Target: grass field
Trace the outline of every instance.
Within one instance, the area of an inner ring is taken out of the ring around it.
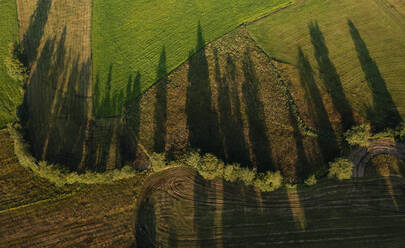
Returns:
[[[108,101],[122,103],[130,76],[135,77],[136,73],[140,74],[140,80],[136,86],[142,92],[163,76],[161,70],[158,69],[162,52],[165,51],[167,72],[169,72],[186,60],[193,52],[202,47],[196,47],[197,39],[196,33],[199,23],[204,34],[205,40],[200,46],[215,39],[232,30],[240,24],[258,17],[288,4],[294,0],[260,0],[216,1],[212,0],[202,1],[165,1],[157,0],[149,1],[95,0],[93,10],[92,43],[94,70],[94,79],[97,86],[96,94]],[[95,112],[100,116],[120,115],[117,110],[112,110],[107,107]]]
[[[405,117],[405,41],[405,31],[403,11],[404,4],[399,1],[390,1],[393,5],[384,0],[360,1],[349,0],[335,1],[330,0],[324,1],[308,0],[297,6],[292,7],[260,20],[248,26],[249,33],[268,54],[277,59],[297,66],[300,72],[301,84],[308,80],[308,74],[322,93],[330,95],[331,103],[341,116],[343,125],[348,128],[353,122],[352,112],[357,112],[362,116],[374,122],[376,128],[380,129],[389,126],[394,126]]]
[[[14,80],[8,76],[7,71],[3,62],[4,58],[8,55],[8,51],[9,43],[17,41],[18,37],[17,12],[16,7],[16,2],[8,0],[0,0],[0,12],[2,15],[0,25],[0,127],[4,127],[9,122],[15,119],[15,114],[16,108],[22,101],[23,92],[21,88],[22,84]]]

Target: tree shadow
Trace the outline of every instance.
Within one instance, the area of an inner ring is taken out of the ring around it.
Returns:
[[[154,147],[153,151],[159,153],[165,153],[166,135],[167,111],[167,85],[168,81],[166,59],[166,50],[163,46],[159,62],[157,69],[157,79],[160,79],[159,83],[157,88],[156,86],[156,99],[154,117]]]
[[[214,231],[215,215],[216,208],[215,199],[215,188],[211,185],[212,181],[206,180],[201,177],[197,172],[194,178],[194,200],[193,198],[194,206],[194,226],[197,232],[197,236],[196,240],[200,247],[215,247]]]
[[[311,172],[311,167],[309,162],[308,161],[307,156],[305,152],[305,148],[303,142],[303,136],[301,133],[296,116],[295,116],[291,105],[289,104],[288,106],[290,123],[293,129],[293,135],[295,142],[296,150],[298,159],[298,163],[295,167],[296,171],[296,178],[307,178],[308,176]]]
[[[115,117],[120,116],[123,110],[125,97],[124,96],[124,90],[122,89],[118,92],[112,92],[112,84],[111,86],[113,71],[113,66],[114,65],[110,64],[107,79],[103,85],[105,85],[104,94],[102,92],[100,87],[102,85],[99,78],[99,75],[96,75],[96,81],[94,85],[93,110],[94,115],[99,118],[104,117],[104,118]]]
[[[314,55],[318,64],[321,78],[328,92],[331,96],[333,104],[335,108],[339,114],[341,118],[343,130],[344,131],[348,130],[355,123],[354,120],[352,108],[346,96],[339,76],[336,69],[329,56],[329,50],[326,45],[325,39],[321,31],[317,22],[312,22],[308,24],[309,32],[310,30],[311,41],[314,48]]]
[[[244,52],[243,65],[243,71],[245,79],[242,88],[242,93],[246,106],[246,111],[249,127],[249,136],[253,153],[252,163],[257,168],[259,172],[263,172],[276,169],[272,159],[271,146],[267,136],[267,129],[265,121],[265,115],[263,103],[260,97],[259,81],[248,49]]]
[[[70,52],[68,53],[65,47],[66,35],[66,27],[57,42],[56,38],[46,40],[34,70],[27,85],[26,100],[29,117],[27,123],[27,127],[28,136],[32,143],[33,152],[37,158],[44,160],[48,160],[54,163],[67,164],[71,170],[75,170],[80,162],[84,151],[84,138],[87,127],[89,104],[87,95],[90,79],[90,69],[91,65],[90,61],[80,62],[80,56],[73,58]],[[67,70],[66,65],[71,65],[71,69]],[[76,135],[72,138],[72,134]]]
[[[140,107],[141,99],[141,75],[138,71],[133,79],[132,75],[129,75],[127,86],[126,95],[123,113],[124,117],[124,123],[123,127],[125,136],[121,139],[122,143],[121,143],[123,154],[123,161],[135,161],[137,155],[138,141],[140,133],[141,115],[140,116],[141,111]]]
[[[143,199],[138,209],[137,216],[135,231],[136,245],[135,247],[140,248],[150,248],[157,247],[156,232],[156,221],[155,209],[153,204],[149,198],[145,198],[147,199]]]
[[[214,51],[215,61],[215,72],[216,80],[218,83],[218,112],[220,132],[224,154],[223,162],[230,163],[239,163],[245,165],[250,165],[249,152],[244,137],[243,126],[243,122],[241,114],[241,105],[239,97],[239,91],[237,82],[235,80],[236,67],[231,57],[228,54],[227,58],[224,76],[222,77],[220,72],[217,51]]]
[[[23,36],[22,43],[21,43],[24,50],[24,54],[30,67],[36,58],[38,49],[40,45],[41,40],[44,34],[44,29],[48,19],[48,15],[52,4],[52,0],[39,0],[36,8],[33,14],[30,18],[30,22],[29,26],[27,30]]]
[[[371,122],[373,127],[376,131],[380,131],[388,127],[393,128],[397,126],[402,120],[400,115],[384,80],[376,63],[372,58],[366,44],[362,38],[358,30],[351,20],[349,18],[348,23],[351,36],[354,43],[358,58],[360,62],[363,73],[364,72],[367,83],[372,92],[374,108],[368,110],[367,117]]]
[[[301,48],[298,48],[298,59],[297,63],[298,67],[301,85],[305,92],[305,96],[308,102],[309,107],[311,114],[314,118],[316,127],[323,133],[327,133],[329,135],[318,135],[317,139],[319,148],[321,152],[323,157],[323,161],[326,163],[333,159],[339,152],[337,139],[331,124],[326,110],[323,103],[322,99],[321,94],[315,82],[314,73],[310,64],[308,60],[304,54]]]
[[[220,143],[219,137],[217,115],[214,109],[213,109],[211,97],[212,97],[209,75],[208,63],[204,50],[200,50],[205,44],[203,33],[200,23],[197,31],[197,42],[196,49],[197,53],[193,55],[194,51],[190,52],[188,80],[190,83],[187,89],[186,98],[187,127],[189,131],[189,141],[191,148],[199,149],[204,153],[212,153],[222,157],[222,147]]]

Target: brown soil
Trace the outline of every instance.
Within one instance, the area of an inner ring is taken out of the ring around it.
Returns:
[[[85,164],[88,151],[87,146],[89,139],[90,120],[92,111],[91,43],[91,15],[92,1],[88,0],[69,1],[33,0],[17,0],[20,31],[20,37],[30,70],[30,76],[26,86],[25,107],[27,115],[22,118],[26,125],[33,152],[38,159],[70,165],[72,169],[81,169]]]
[[[60,188],[35,175],[30,171],[19,165],[13,150],[13,143],[6,131],[2,130],[0,134],[0,227],[0,247],[130,247],[134,241],[136,202],[144,177],[137,177],[121,181],[108,185],[73,185]]]
[[[332,142],[326,137],[311,137],[305,134],[299,126],[297,117],[289,104],[284,90],[286,85],[289,89],[307,126],[313,129],[322,131],[323,126],[314,121],[314,116],[309,108],[305,92],[300,84],[298,73],[295,67],[271,60],[255,43],[249,36],[245,28],[241,27],[235,31],[210,44],[203,50],[194,55],[184,64],[174,71],[165,79],[159,82],[143,95],[141,99],[131,104],[128,110],[125,119],[127,141],[127,151],[134,153],[132,157],[143,157],[136,164],[144,163],[144,151],[140,149],[136,152],[136,144],[133,137],[139,137],[138,142],[144,146],[149,153],[156,151],[169,153],[169,157],[174,157],[189,149],[199,149],[203,152],[213,153],[228,163],[236,162],[256,168],[260,171],[280,169],[288,182],[305,177],[314,172],[320,175],[325,173],[327,162],[334,158],[342,148],[338,136],[341,131],[340,120],[335,112],[327,94],[323,95],[327,116],[331,124],[332,132],[337,133]]]
[[[404,217],[402,212],[405,201],[403,187],[405,179],[395,177],[390,179],[391,187],[387,187],[385,180],[381,178],[352,180],[336,183],[328,181],[307,189],[284,189],[269,193],[259,193],[252,188],[229,184],[218,180],[206,181],[190,170],[180,169],[172,169],[149,178],[139,201],[139,208],[136,233],[138,247],[297,247],[381,247],[388,243],[392,247],[400,247],[403,242]],[[394,198],[398,212],[393,207]]]

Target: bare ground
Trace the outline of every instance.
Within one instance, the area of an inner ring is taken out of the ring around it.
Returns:
[[[404,227],[404,178],[390,177],[391,187],[388,187],[384,178],[361,179],[342,182],[323,182],[315,187],[284,189],[269,193],[259,193],[252,188],[229,184],[219,180],[207,181],[189,170],[173,169],[151,177],[145,185],[144,192],[140,197],[136,234],[138,247],[308,247],[382,247],[388,244],[392,247],[401,247],[404,241],[402,231]]]

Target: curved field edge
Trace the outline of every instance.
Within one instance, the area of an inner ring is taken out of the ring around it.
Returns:
[[[218,38],[242,24],[264,15],[276,9],[284,7],[294,1],[281,0],[271,1],[229,1],[225,2],[209,1],[200,2],[190,1],[165,2],[153,1],[116,1],[94,0],[93,7],[92,44],[94,80],[98,89],[99,98],[105,99],[110,102],[117,101],[119,105],[125,102],[126,88],[131,76],[135,77],[138,72],[141,78],[137,86],[139,94],[144,91],[160,78],[180,65],[207,43]],[[112,111],[104,108],[97,115],[102,116],[120,115],[120,111]],[[197,42],[198,38],[195,33],[199,27],[205,39]],[[168,59],[164,65],[159,64],[163,55]]]
[[[133,167],[125,166],[123,168],[111,170],[103,173],[91,172],[87,171],[86,173],[80,174],[76,172],[69,172],[61,166],[49,164],[45,161],[39,161],[33,157],[30,153],[28,145],[22,136],[20,132],[10,125],[9,124],[8,131],[13,141],[14,147],[14,153],[15,153],[20,165],[32,171],[32,172],[40,177],[45,179],[57,186],[69,185],[78,183],[83,184],[111,184],[117,181],[125,179],[133,178],[144,174],[136,171]]]
[[[395,8],[399,8],[400,4],[388,8],[385,0],[365,1],[318,1],[308,0],[301,4],[274,14],[248,25],[248,31],[258,44],[273,58],[299,67],[304,57],[316,84],[322,92],[326,92],[337,99],[342,95],[340,102],[344,102],[363,117],[375,122],[380,127],[384,125],[395,126],[395,119],[404,118],[405,114],[404,90],[405,70],[405,47],[404,16],[397,13]]]
[[[15,43],[18,39],[17,7],[15,0],[0,0],[0,13],[2,13],[0,28],[0,127],[3,128],[11,121],[15,120],[15,116],[16,108],[22,103],[23,95],[21,82],[19,82],[11,78],[8,74],[4,62],[5,57],[8,56],[8,48],[10,43]]]

